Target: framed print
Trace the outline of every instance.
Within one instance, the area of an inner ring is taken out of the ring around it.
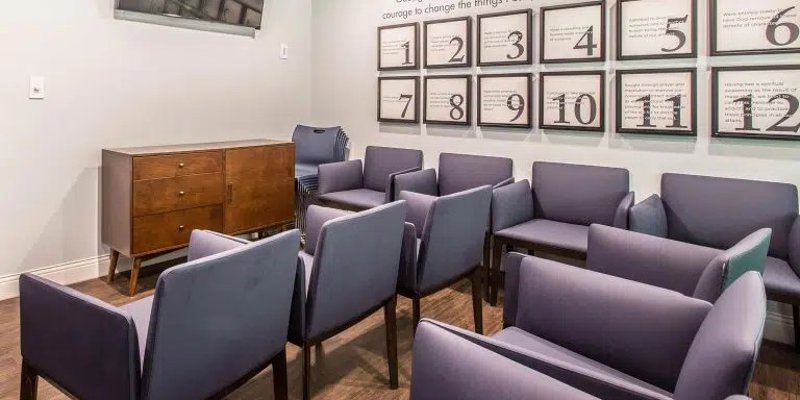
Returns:
[[[800,4],[795,0],[710,0],[711,56],[745,54],[793,53],[800,52]]]
[[[419,123],[419,77],[382,77],[378,79],[378,122]]]
[[[616,131],[621,133],[665,134],[694,136],[697,131],[697,99],[696,70],[691,68],[675,69],[618,70],[616,80]]]
[[[532,80],[532,74],[528,73],[515,74],[479,75],[477,88],[478,96],[478,125],[486,127],[532,128],[531,96]]]
[[[425,68],[447,68],[472,67],[472,17],[467,17],[424,22],[424,42]]]
[[[695,58],[697,54],[697,0],[620,0],[617,7],[617,60],[633,60],[679,58]]]
[[[539,127],[542,129],[605,132],[605,71],[581,71],[579,72],[544,72],[540,74],[539,91]]]
[[[532,38],[532,10],[526,9],[516,11],[478,15],[478,66],[527,65],[532,64],[533,43]]]
[[[457,76],[425,76],[424,120],[424,124],[440,124],[468,126],[472,124],[472,77],[468,75],[461,75]]]
[[[405,70],[415,70],[419,69],[419,25],[415,23],[406,24],[378,27],[378,71]]]
[[[800,140],[800,75],[800,65],[787,66],[733,67],[712,68],[712,127],[714,136],[751,138]]]
[[[541,46],[540,63],[598,62],[606,61],[605,36],[605,5],[603,1],[593,1],[584,3],[553,6],[541,8],[541,32],[540,36]]]

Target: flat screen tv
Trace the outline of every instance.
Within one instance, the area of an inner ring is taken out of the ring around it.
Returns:
[[[127,14],[127,19],[138,19],[130,16],[139,14],[139,19],[145,22],[161,22],[166,24],[194,28],[207,24],[224,24],[234,27],[240,27],[252,29],[261,29],[264,0],[116,0],[117,15]],[[158,16],[163,18],[149,19],[145,15]],[[180,20],[194,21],[199,23],[181,23]]]

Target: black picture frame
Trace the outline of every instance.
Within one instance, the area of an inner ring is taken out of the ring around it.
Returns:
[[[377,67],[378,71],[399,71],[420,70],[420,40],[419,23],[414,22],[412,23],[407,23],[391,25],[381,26],[377,28]],[[414,37],[413,41],[414,45],[414,64],[405,67],[401,66],[397,67],[382,67],[381,53],[382,54],[381,40],[383,31],[400,28],[406,28],[409,27],[414,27]]]
[[[423,47],[424,63],[424,69],[461,68],[473,67],[473,38],[472,17],[463,17],[426,21],[423,23],[424,33]],[[429,39],[428,41],[429,26],[439,24],[455,23],[453,22],[466,22],[466,31],[464,37],[465,42],[463,47],[465,51],[465,58],[464,62],[460,63],[434,64],[430,64],[428,58],[428,51]]]
[[[722,72],[738,72],[781,71],[793,70],[798,71],[798,78],[800,78],[800,63],[795,65],[753,66],[717,67],[712,68],[712,91],[711,95],[712,105],[712,137],[721,138],[736,138],[751,139],[774,140],[784,140],[795,141],[800,140],[800,134],[791,135],[777,134],[760,134],[737,132],[721,132],[719,123],[720,105],[719,74]]]
[[[420,120],[420,103],[419,99],[420,95],[420,76],[393,76],[389,77],[378,77],[377,100],[377,110],[378,122],[385,123],[419,124]],[[382,81],[387,80],[414,80],[415,91],[413,100],[414,106],[414,119],[403,119],[383,118],[381,112],[382,88]]]
[[[616,59],[620,61],[647,60],[670,59],[688,59],[697,58],[698,54],[698,15],[697,17],[698,7],[697,0],[691,0],[691,18],[689,26],[690,28],[691,40],[686,41],[692,45],[692,52],[680,54],[660,53],[656,53],[645,55],[641,55],[627,56],[622,54],[623,49],[622,24],[622,20],[623,4],[643,0],[619,0],[616,9]]]
[[[718,0],[709,0],[709,29],[710,51],[710,56],[743,55],[754,55],[777,54],[785,54],[800,53],[800,47],[796,48],[785,49],[775,48],[765,49],[733,50],[721,51],[717,49],[718,41],[718,22],[717,20]],[[753,3],[751,0],[749,3]]]
[[[618,70],[616,72],[615,102],[616,116],[616,132],[622,134],[639,134],[696,137],[698,124],[697,115],[698,108],[697,93],[697,70],[694,68],[669,68],[665,69],[640,69]],[[622,103],[622,91],[623,77],[626,75],[650,75],[679,74],[683,74],[687,73],[691,75],[691,85],[690,87],[692,100],[689,106],[691,111],[691,125],[688,130],[650,129],[631,129],[622,127],[623,110]]]
[[[540,47],[540,64],[588,63],[586,62],[603,62],[607,61],[607,52],[608,54],[606,39],[606,8],[604,0],[597,0],[580,3],[549,6],[540,8],[540,35],[539,39]],[[599,5],[601,9],[600,35],[599,35],[602,51],[600,55],[596,57],[568,58],[566,59],[547,59],[545,43],[546,21],[546,16],[547,12],[552,11],[570,9],[575,9],[589,7],[594,7]]]
[[[477,15],[477,66],[481,67],[498,66],[532,65],[533,61],[533,28],[532,23],[533,13],[533,9],[521,9],[511,11],[483,14]],[[520,14],[526,14],[526,35],[527,39],[525,43],[526,49],[526,57],[523,59],[508,61],[502,61],[486,62],[482,61],[481,51],[482,47],[482,20],[492,18],[500,18]]]
[[[606,73],[602,70],[593,70],[589,71],[573,71],[541,72],[539,75],[539,96],[538,101],[539,123],[538,125],[539,129],[548,130],[571,131],[594,132],[604,133],[606,129]],[[598,127],[589,127],[577,125],[549,125],[544,122],[545,98],[545,81],[547,77],[556,76],[591,76],[596,74],[600,79],[600,94],[601,98],[598,101],[598,116],[600,119],[600,123]]]
[[[533,129],[533,116],[532,97],[533,73],[506,73],[504,74],[482,74],[477,76],[477,125],[482,127]],[[481,95],[482,79],[496,79],[498,78],[526,78],[527,82],[526,86],[527,90],[527,95],[525,99],[527,105],[526,109],[527,120],[527,124],[501,123],[486,123],[482,121],[482,104],[483,100]]]
[[[473,98],[472,89],[472,75],[433,75],[424,77],[424,82],[425,86],[424,90],[423,111],[424,116],[423,121],[424,124],[435,125],[469,126],[472,126],[473,121],[472,118]],[[465,98],[463,105],[464,112],[466,113],[465,122],[437,120],[430,119],[428,116],[428,84],[430,80],[441,80],[464,79],[466,83]]]

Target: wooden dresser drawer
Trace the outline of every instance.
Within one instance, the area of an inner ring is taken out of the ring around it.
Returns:
[[[224,178],[222,172],[209,174],[193,175],[170,178],[145,180],[133,182],[133,213],[135,217],[212,205],[221,205],[224,201]]]
[[[135,255],[178,247],[188,244],[192,229],[206,229],[221,232],[222,226],[223,210],[221,206],[209,206],[154,215],[133,218],[133,251]]]
[[[139,180],[154,179],[190,175],[222,172],[223,166],[223,153],[220,151],[207,151],[209,152],[181,153],[165,155],[143,156],[133,158],[133,180]]]

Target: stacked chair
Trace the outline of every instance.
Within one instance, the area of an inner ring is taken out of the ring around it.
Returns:
[[[423,153],[418,150],[370,146],[366,150],[364,161],[355,160],[319,165],[319,197],[324,203],[341,208],[358,211],[378,206],[393,201],[393,187],[394,177],[401,174],[421,170],[423,163]]]
[[[492,202],[493,259],[492,263],[490,299],[491,305],[496,305],[501,281],[500,261],[504,251],[509,251],[512,247],[525,248],[531,251],[540,250],[576,258],[584,258],[587,250],[589,225],[594,223],[628,229],[628,211],[634,203],[634,195],[629,188],[629,172],[625,169],[543,162],[534,162],[532,169],[532,180],[530,184],[525,180],[504,186],[494,191]]]
[[[800,348],[800,217],[798,213],[798,187],[789,184],[678,174],[663,174],[661,184],[661,196],[655,195],[632,207],[630,215],[630,229],[636,231],[689,243],[713,249],[722,249],[730,247],[746,236],[762,228],[771,228],[772,238],[763,272],[767,294],[770,300],[792,304],[796,348]]]
[[[130,399],[188,399],[221,398],[270,365],[273,369],[275,398],[287,399],[286,345],[297,266],[297,251],[300,241],[299,232],[293,230],[254,244],[245,244],[208,232],[196,231],[192,233],[188,263],[167,270],[158,279],[155,295],[121,307],[115,307],[73,290],[31,275],[22,275],[20,283],[22,369],[21,400],[36,399],[38,377],[43,377],[74,397],[87,400]]]
[[[295,146],[295,162],[296,226],[305,233],[305,212],[308,206],[314,202],[314,197],[318,188],[318,173],[319,165],[329,163],[346,161],[349,139],[344,130],[340,127],[323,128],[298,125],[295,129],[291,139]]]

